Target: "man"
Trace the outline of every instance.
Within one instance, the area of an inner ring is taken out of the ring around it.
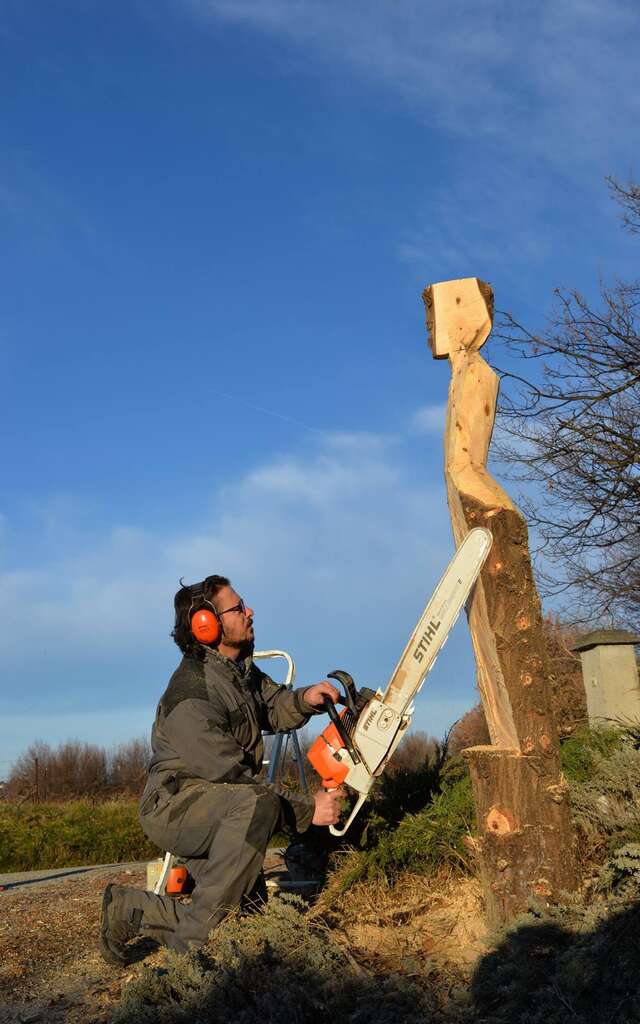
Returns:
[[[127,963],[126,943],[140,933],[181,952],[200,947],[214,927],[235,907],[266,899],[262,865],[270,837],[285,825],[303,833],[311,824],[328,825],[338,822],[342,791],[317,791],[314,796],[284,794],[257,779],[263,759],[262,729],[282,731],[303,726],[312,714],[322,711],[326,696],[335,702],[339,691],[327,681],[293,691],[276,684],[253,664],[254,634],[252,609],[246,606],[226,577],[212,575],[199,584],[181,587],[175,597],[175,627],[172,635],[184,656],[159,703],[152,732],[152,756],[148,780],[140,802],[140,819],[145,833],[157,846],[180,856],[196,883],[190,905],[129,886],[107,885],[103,900],[100,939],[101,954],[109,963]]]

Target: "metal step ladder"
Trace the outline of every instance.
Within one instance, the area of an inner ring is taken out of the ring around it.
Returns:
[[[281,733],[263,733],[263,736],[273,737],[269,758],[262,761],[263,765],[268,765],[266,776],[268,782],[272,784],[276,782],[281,775],[285,764],[289,743],[292,749],[291,758],[297,765],[300,784],[304,792],[308,792],[308,787],[304,764],[296,729]],[[253,655],[254,660],[281,658],[287,661],[287,674],[283,685],[292,690],[295,677],[295,664],[292,658],[286,651],[275,650],[255,651]],[[166,882],[174,862],[174,855],[168,850],[165,855],[161,872],[153,890],[154,894],[159,895],[163,893]]]
[[[263,765],[268,765],[267,778],[268,783],[276,783],[285,765],[288,748],[290,743],[292,750],[291,759],[297,764],[299,781],[304,793],[308,792],[308,788],[303,760],[296,729],[285,732],[275,733],[263,733],[264,736],[274,736],[269,759],[263,761]],[[256,659],[283,658],[287,663],[287,674],[283,685],[289,689],[293,689],[293,682],[295,678],[295,664],[291,656],[286,652],[278,650],[256,651],[253,656]]]

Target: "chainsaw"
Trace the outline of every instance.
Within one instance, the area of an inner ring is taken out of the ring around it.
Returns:
[[[325,697],[325,708],[331,720],[309,749],[308,759],[321,777],[323,786],[328,790],[336,789],[344,783],[359,795],[343,828],[329,827],[334,836],[344,836],[366,800],[375,780],[382,772],[410,724],[414,709],[414,701],[431,669],[474,585],[491,547],[493,535],[485,528],[473,528],[463,540],[418,622],[385,689],[356,688],[353,678],[342,669],[328,673],[343,686],[345,696],[339,700],[346,707],[339,713],[330,697]]]

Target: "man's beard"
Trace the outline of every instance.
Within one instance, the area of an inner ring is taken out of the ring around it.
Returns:
[[[251,639],[243,642],[240,646],[240,651],[242,658],[246,658],[252,656],[254,651],[255,645],[255,640]]]
[[[239,641],[230,641],[223,637],[226,646],[238,651],[240,659],[243,659],[252,656],[255,646],[255,640],[251,639]]]

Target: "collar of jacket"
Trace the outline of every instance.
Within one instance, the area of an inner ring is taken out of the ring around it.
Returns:
[[[213,669],[223,667],[228,671],[243,684],[247,684],[253,663],[253,656],[247,656],[244,660],[239,663],[221,654],[212,648],[206,648],[205,653],[205,665],[209,664]]]

